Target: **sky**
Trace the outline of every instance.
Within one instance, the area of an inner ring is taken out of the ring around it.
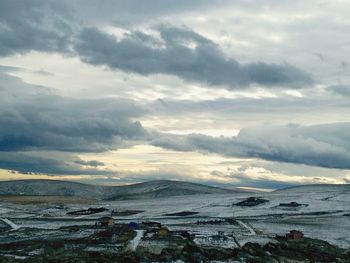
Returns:
[[[250,0],[205,0],[189,1],[151,0],[147,1],[125,0],[61,0],[0,0],[0,180],[33,179],[69,180],[95,184],[118,185],[163,179],[188,181],[218,186],[266,189],[274,189],[303,184],[339,184],[350,183],[350,53],[350,2],[345,0],[324,1]]]

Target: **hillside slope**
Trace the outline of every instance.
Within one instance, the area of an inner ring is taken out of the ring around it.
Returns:
[[[66,181],[48,180],[17,180],[15,181],[6,181],[0,182],[0,195],[23,195],[42,196],[46,195],[55,196],[72,196],[86,198],[91,198],[105,200],[123,200],[149,198],[157,198],[183,195],[204,194],[221,194],[240,193],[244,191],[240,190],[233,190],[225,189],[192,183],[177,181],[161,180],[122,186],[98,186],[80,183]]]
[[[289,187],[281,189],[276,190],[275,192],[288,192],[295,193],[314,192],[318,192],[341,191],[345,191],[350,193],[350,184],[312,184],[308,185],[304,185]]]

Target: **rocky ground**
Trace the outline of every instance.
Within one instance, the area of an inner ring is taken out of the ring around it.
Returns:
[[[165,226],[154,224],[147,224],[136,226],[137,230],[125,224],[120,224],[110,227],[96,227],[92,234],[82,238],[49,240],[35,239],[0,244],[0,261],[5,263],[24,262],[38,263],[43,262],[61,263],[86,262],[191,262],[210,262],[214,261],[225,262],[350,262],[350,251],[330,244],[325,241],[304,237],[297,240],[284,236],[276,236],[269,242],[263,245],[257,243],[249,242],[240,247],[225,248],[218,245],[201,245],[194,242],[195,236],[185,231],[170,231]],[[81,228],[68,227],[61,231],[74,232]]]
[[[15,258],[7,256],[0,256],[0,262],[8,263],[19,262],[29,262],[33,263],[50,262],[54,263],[87,262],[180,262],[209,262],[213,261],[230,262],[330,262],[350,262],[350,251],[342,249],[320,240],[306,238],[302,240],[296,241],[286,240],[277,238],[278,243],[269,243],[262,246],[256,243],[247,243],[241,248],[230,249],[215,247],[201,247],[192,242],[187,240],[181,249],[168,247],[163,249],[161,254],[154,254],[150,251],[138,250],[134,251],[98,252],[94,251],[92,252],[77,250],[68,251],[60,244],[52,243],[46,247],[42,254],[29,256],[24,258],[20,257]]]

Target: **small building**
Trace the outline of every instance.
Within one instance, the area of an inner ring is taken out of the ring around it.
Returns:
[[[132,229],[136,229],[139,228],[139,224],[137,222],[131,221],[133,222],[129,222],[128,227]]]
[[[168,236],[170,232],[168,228],[166,227],[161,227],[159,231],[158,232],[159,236]]]
[[[299,240],[303,238],[304,236],[303,232],[296,230],[291,230],[290,232],[286,234],[286,238],[294,240]]]
[[[115,223],[113,218],[111,217],[104,217],[100,218],[98,223],[96,224],[97,226],[106,227],[113,227]]]

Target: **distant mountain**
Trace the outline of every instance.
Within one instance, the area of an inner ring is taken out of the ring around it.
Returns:
[[[80,183],[67,181],[49,180],[17,180],[13,181],[6,181],[0,182],[0,195],[26,195],[43,196],[47,195],[54,196],[71,196],[104,200],[124,200],[158,198],[175,196],[201,194],[231,194],[248,192],[240,189],[226,189],[193,183],[178,181],[162,180],[152,181],[130,185],[120,186],[99,186]]]
[[[276,191],[273,192],[292,192],[296,193],[313,192],[323,192],[342,191],[349,192],[350,194],[350,184],[309,184],[311,185],[306,185],[294,186],[276,190]]]

